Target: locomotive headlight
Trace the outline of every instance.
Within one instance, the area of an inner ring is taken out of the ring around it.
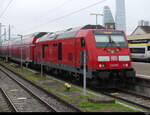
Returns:
[[[110,61],[110,57],[108,56],[98,56],[98,61]]]
[[[106,67],[106,65],[104,64],[99,64],[99,67],[102,68]]]
[[[128,64],[123,64],[123,67],[128,67],[130,65]]]
[[[130,57],[128,56],[119,56],[119,61],[130,61]]]

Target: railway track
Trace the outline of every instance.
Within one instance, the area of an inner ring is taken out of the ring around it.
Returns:
[[[3,84],[5,84],[4,86],[1,86],[4,88],[7,95],[13,104],[17,111],[18,112],[56,112],[56,110],[50,106],[47,102],[42,99],[37,95],[33,93],[30,89],[25,86],[18,81],[8,75],[7,73],[3,72],[4,71],[0,69],[1,75],[6,78],[3,78]],[[6,87],[5,89],[6,85],[7,84],[7,89]]]
[[[136,105],[142,108],[149,110],[150,108],[150,98],[145,96],[139,95],[134,93],[118,90],[116,90],[115,93],[113,93],[101,91],[96,90],[92,88],[89,88],[97,92],[98,93],[100,93],[116,99],[124,101],[128,103],[130,103],[134,105]]]
[[[1,110],[0,111],[3,112],[18,112],[18,111],[14,105],[14,104],[5,91],[1,88],[0,89],[0,99],[1,105],[0,106]]]
[[[30,91],[34,97],[36,97],[42,101],[43,101],[42,104],[44,101],[44,104],[53,109],[52,110],[52,111],[49,112],[82,112],[82,111],[71,104],[62,100],[56,96],[51,93],[46,91],[40,87],[27,80],[23,78],[18,74],[14,72],[9,69],[7,69],[2,65],[0,65],[0,70],[10,78],[26,90]],[[41,109],[40,113],[42,111]],[[34,110],[33,108],[32,110]],[[49,108],[48,110],[50,110]]]
[[[150,110],[150,98],[145,96],[143,96],[130,92],[123,90],[116,90],[115,88],[115,91],[101,92],[103,94],[111,97],[117,99],[124,101],[128,103],[130,103],[134,105],[136,105],[144,109],[149,110]]]

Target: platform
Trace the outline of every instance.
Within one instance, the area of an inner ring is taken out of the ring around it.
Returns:
[[[143,78],[150,79],[150,63],[137,62],[133,62],[133,66],[136,71],[136,76],[139,77]]]

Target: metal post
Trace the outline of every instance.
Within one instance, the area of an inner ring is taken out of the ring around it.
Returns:
[[[11,27],[9,23],[8,30],[8,39],[10,42],[11,38]],[[11,56],[11,54],[9,53],[11,53],[9,49],[8,55]]]
[[[8,54],[9,56],[8,49],[8,45],[7,47],[6,58],[6,62],[8,62]],[[4,28],[4,40],[8,40],[6,38],[6,28]]]
[[[98,16],[103,16],[103,14],[93,13],[89,14],[91,15],[95,15],[96,17],[96,25],[98,25]]]
[[[11,37],[11,28],[9,23],[9,30],[8,28],[9,34],[8,36],[10,41]]]
[[[4,37],[5,41],[7,39],[6,36],[7,38],[6,33],[6,28],[4,28]]]
[[[41,78],[43,75],[43,64],[41,62]]]
[[[20,45],[21,49],[20,47],[21,51],[21,70],[23,68],[22,57],[23,57],[22,54],[22,48],[23,44],[22,41],[23,35],[17,35],[21,37],[21,47]]]
[[[2,25],[2,23],[0,23],[0,42],[2,43],[3,42],[2,37],[3,36],[6,34],[4,34],[2,35],[2,27],[6,25]],[[5,40],[5,39],[4,38],[4,40]]]
[[[1,41],[2,31],[2,23],[0,23],[0,39]]]
[[[21,38],[21,70],[23,66],[22,59],[23,55],[22,57],[22,44],[23,46],[22,41],[22,35]]]
[[[98,25],[98,15],[96,15],[96,25]]]
[[[86,96],[86,51],[84,51],[84,65],[83,70],[84,68],[83,72],[84,78],[83,83],[84,81],[83,85],[84,83],[83,93],[84,91],[84,96]]]
[[[42,58],[42,54],[43,52],[41,50],[41,78],[43,75],[43,69]]]

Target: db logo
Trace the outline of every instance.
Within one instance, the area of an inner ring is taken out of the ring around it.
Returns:
[[[118,57],[116,56],[111,56],[111,61],[117,61],[118,59]]]

